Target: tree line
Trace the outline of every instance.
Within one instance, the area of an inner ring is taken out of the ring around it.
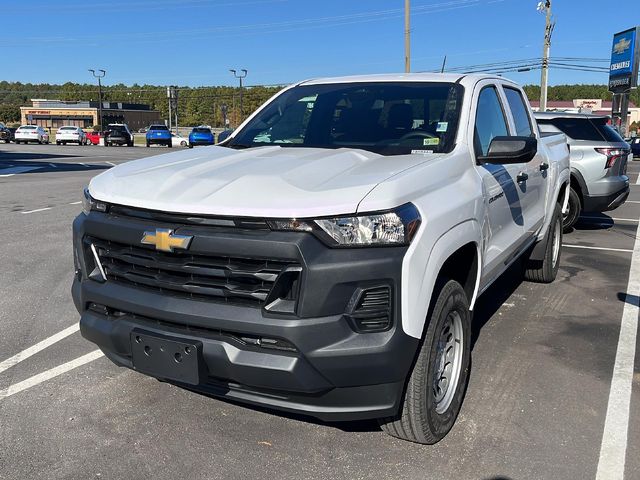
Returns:
[[[218,86],[209,87],[178,87],[178,105],[179,123],[183,125],[194,125],[205,124],[217,127],[223,127],[223,110],[226,104],[227,117],[232,126],[238,125],[243,118],[247,116],[278,91],[282,87],[272,86],[257,86],[245,87],[242,93],[243,113],[240,112],[240,91],[238,87]],[[40,84],[0,81],[0,121],[7,123],[20,122],[19,106],[31,106],[30,99],[41,98],[69,101],[98,101],[98,87],[93,84],[83,84],[68,82],[62,85],[56,84]],[[162,118],[168,118],[168,103],[166,86],[150,85],[131,85],[117,84],[103,87],[103,101],[147,104],[160,112]],[[606,85],[577,85],[560,85],[549,87],[548,96],[549,101],[572,100],[577,98],[611,100],[611,95]],[[540,87],[535,85],[526,85],[524,89],[530,100],[538,100],[540,96]],[[634,90],[631,95],[631,102],[640,107],[640,90]]]

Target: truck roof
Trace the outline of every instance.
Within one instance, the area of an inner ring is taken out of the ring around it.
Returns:
[[[486,79],[494,79],[514,83],[511,80],[493,75],[479,74],[443,73],[432,73],[425,72],[421,73],[376,74],[335,77],[318,78],[306,80],[299,83],[304,85],[342,83],[379,82],[461,82],[464,78],[464,83],[475,83],[478,81]]]

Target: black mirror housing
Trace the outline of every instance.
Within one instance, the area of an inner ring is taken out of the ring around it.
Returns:
[[[497,136],[491,142],[487,155],[478,157],[478,162],[489,164],[503,164],[526,163],[532,160],[537,152],[537,138],[526,136]]]

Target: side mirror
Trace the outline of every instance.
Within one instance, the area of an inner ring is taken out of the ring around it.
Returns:
[[[481,163],[492,164],[505,164],[526,163],[533,159],[537,152],[537,139],[534,137],[518,136],[498,136],[493,139],[490,145],[486,156],[479,156],[477,160]]]

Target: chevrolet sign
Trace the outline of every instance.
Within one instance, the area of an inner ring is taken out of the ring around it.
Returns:
[[[614,36],[611,53],[609,85],[609,90],[615,93],[625,93],[637,85],[639,47],[638,43],[640,34],[638,34],[639,28],[637,27],[615,34]]]

